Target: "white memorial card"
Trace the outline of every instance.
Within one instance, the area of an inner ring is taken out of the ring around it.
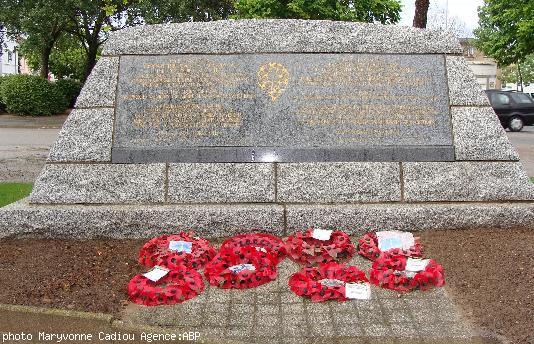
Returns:
[[[408,279],[409,278],[414,278],[417,273],[417,272],[405,270],[403,271],[402,271]]]
[[[159,266],[154,266],[153,268],[143,275],[145,277],[150,280],[154,282],[157,282],[162,278],[168,274],[170,270],[166,268]]]
[[[405,270],[416,272],[423,271],[429,263],[429,259],[424,259],[408,258],[406,264]]]
[[[398,248],[399,249],[408,249],[415,244],[415,240],[412,233],[408,232],[396,231],[382,231],[376,233],[378,241],[378,248],[382,251]]]
[[[229,267],[229,269],[232,273],[236,274],[242,271],[246,270],[251,271],[255,271],[256,269],[254,265],[252,264],[238,264],[240,265],[236,265]]]
[[[192,242],[182,241],[170,241],[169,244],[169,250],[180,252],[191,253],[192,251]]]
[[[318,282],[322,285],[323,285],[327,287],[332,287],[341,286],[345,284],[345,282],[340,280],[334,279],[323,279],[319,281]]]
[[[371,288],[369,283],[346,283],[345,286],[345,297],[352,299],[366,300],[371,298]]]
[[[332,232],[332,230],[325,230],[317,228],[314,228],[313,230],[312,237],[318,240],[320,240],[325,241],[330,239]]]

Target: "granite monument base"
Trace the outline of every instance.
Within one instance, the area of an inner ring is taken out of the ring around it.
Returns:
[[[3,208],[0,212],[0,238],[20,238],[24,237],[85,239],[104,238],[148,238],[162,234],[192,229],[196,234],[210,238],[227,237],[239,233],[261,231],[280,236],[285,236],[312,225],[328,228],[339,228],[352,235],[360,235],[368,231],[383,229],[411,231],[430,230],[450,230],[479,228],[518,229],[534,230],[534,202],[512,202],[504,203],[470,202],[455,204],[440,202],[428,204],[329,204],[305,205],[291,204],[282,206],[277,204],[193,205],[154,205],[146,206],[116,205],[108,206],[88,205],[32,205],[25,199]]]
[[[534,189],[488,100],[466,62],[457,39],[445,32],[375,24],[320,21],[282,20],[239,20],[135,27],[111,33],[100,58],[78,98],[76,108],[65,123],[29,198],[0,209],[0,237],[28,236],[82,238],[107,237],[145,237],[188,229],[210,238],[257,230],[283,235],[312,226],[342,229],[352,234],[379,230],[398,229],[407,231],[490,227],[534,229]],[[264,73],[272,68],[277,74]]]

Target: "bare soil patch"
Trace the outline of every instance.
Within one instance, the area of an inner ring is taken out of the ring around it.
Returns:
[[[446,279],[454,301],[472,322],[490,335],[494,333],[504,337],[514,343],[534,343],[534,231],[522,230],[471,230],[467,231],[439,231],[420,233],[427,254],[442,264],[446,273]]]
[[[93,240],[89,241],[20,239],[22,240],[0,240],[0,303],[41,306],[118,314],[127,298],[126,287],[129,280],[142,269],[137,262],[137,254],[144,241],[140,240]]]

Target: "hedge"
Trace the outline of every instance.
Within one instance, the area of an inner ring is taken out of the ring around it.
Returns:
[[[37,76],[29,75],[11,75],[3,77],[0,87],[0,94],[8,112],[17,114],[38,116],[39,115],[50,115],[63,112],[66,110],[69,104],[66,98],[59,87],[45,79]]]
[[[69,103],[69,107],[73,107],[82,87],[82,83],[76,80],[68,78],[63,78],[65,79],[60,79],[55,82],[56,87],[58,87]]]

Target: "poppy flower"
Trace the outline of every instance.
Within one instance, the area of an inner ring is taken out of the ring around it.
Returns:
[[[347,260],[353,256],[355,252],[355,248],[347,234],[341,231],[337,230],[332,231],[330,238],[327,240],[320,240],[313,237],[313,227],[303,232],[299,232],[289,237],[286,241],[286,247],[289,257],[296,262],[302,265],[313,265],[318,263],[337,262]]]
[[[424,291],[436,287],[444,286],[444,277],[443,268],[433,260],[429,259],[428,263],[422,271],[416,272],[410,272],[405,270],[406,266],[407,258],[400,254],[394,254],[387,252],[383,252],[374,262],[370,271],[370,282],[380,287],[401,292],[408,292],[418,289]]]
[[[209,284],[215,286],[226,289],[230,288],[241,289],[252,288],[269,282],[277,278],[276,265],[276,255],[270,251],[265,252],[258,250],[253,246],[243,246],[245,247],[222,248],[216,256],[205,266],[204,273]]]
[[[221,249],[233,248],[240,247],[251,246],[261,251],[265,250],[274,253],[275,261],[276,264],[283,260],[287,253],[286,248],[282,240],[270,234],[262,233],[247,233],[243,234],[237,235],[224,241],[221,246]]]
[[[320,302],[328,300],[337,300],[341,302],[348,300],[345,295],[345,283],[368,282],[364,272],[353,266],[349,266],[335,262],[328,262],[322,263],[317,267],[305,267],[290,277],[288,284],[290,288],[296,295],[310,298],[312,302]]]
[[[162,235],[152,239],[141,248],[139,255],[139,263],[150,268],[157,265],[166,267],[170,269],[174,269],[179,266],[185,265],[194,269],[200,269],[215,256],[216,251],[206,239],[194,237],[190,233],[182,232],[180,234],[172,235]],[[184,250],[175,250],[170,248],[171,242]],[[186,243],[191,243],[191,245],[186,245]]]
[[[186,266],[178,266],[172,270],[156,282],[152,281],[143,275],[137,275],[132,278],[128,284],[127,288],[129,297],[132,302],[148,306],[169,305],[180,303],[193,298],[201,294],[205,286],[201,276],[198,272],[191,268]]]
[[[375,233],[371,232],[362,236],[358,241],[358,254],[372,261],[374,261],[379,257],[382,252],[378,246],[378,239]],[[386,252],[398,255],[402,255],[408,257],[422,257],[422,246],[419,241],[418,237],[415,238],[415,244],[407,250],[396,248],[388,250]]]

